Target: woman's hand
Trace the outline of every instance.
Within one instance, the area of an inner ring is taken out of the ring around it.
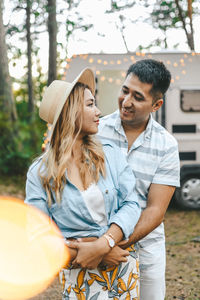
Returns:
[[[100,238],[92,242],[85,242],[69,241],[68,243],[68,247],[72,249],[77,249],[78,251],[76,258],[72,261],[72,265],[74,265],[74,267],[79,267],[83,268],[94,269],[98,266],[102,259],[105,254],[109,252],[111,248],[109,246],[107,240],[103,237]]]
[[[127,262],[127,256],[129,256],[129,251],[121,249],[120,247],[116,246],[112,249],[112,250],[103,257],[102,261],[102,265],[110,266],[114,266],[118,265],[123,262]]]

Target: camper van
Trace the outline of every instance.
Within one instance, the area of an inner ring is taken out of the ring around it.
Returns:
[[[170,71],[172,75],[171,85],[165,97],[164,103],[162,107],[153,117],[172,134],[178,142],[181,166],[181,187],[176,190],[174,198],[177,204],[184,208],[195,209],[200,209],[200,53],[165,52],[157,53],[141,53],[118,54],[86,54],[75,56],[67,60],[67,65],[64,77],[69,81],[73,79],[83,68],[90,67],[95,72],[96,76],[97,89],[96,92],[97,104],[104,116],[111,113],[117,109],[117,99],[120,87],[123,82],[126,75],[126,71],[131,64],[142,59],[150,58],[162,61]]]

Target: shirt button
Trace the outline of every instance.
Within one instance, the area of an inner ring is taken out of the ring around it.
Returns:
[[[105,193],[108,194],[108,189],[107,190],[106,188]]]

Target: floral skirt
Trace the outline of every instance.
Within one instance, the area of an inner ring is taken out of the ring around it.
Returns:
[[[62,269],[60,273],[60,281],[63,287],[63,300],[108,300],[112,299],[117,300],[117,299],[124,300],[139,300],[139,266],[138,255],[136,250],[133,245],[126,249],[131,253],[128,257],[128,261],[117,266],[113,267],[99,268],[91,270],[78,268],[74,269],[70,268]]]

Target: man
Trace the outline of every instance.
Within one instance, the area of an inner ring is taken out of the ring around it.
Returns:
[[[110,139],[120,147],[122,152],[126,154],[129,163],[136,177],[136,187],[141,207],[143,211],[134,231],[129,240],[121,243],[121,247],[125,249],[129,245],[138,242],[139,248],[141,285],[140,290],[141,300],[163,300],[165,296],[165,241],[163,219],[168,206],[176,187],[179,186],[179,169],[180,171],[178,149],[176,140],[159,124],[153,118],[151,113],[155,112],[163,105],[163,98],[170,84],[171,77],[170,73],[166,68],[163,63],[150,59],[146,59],[137,62],[128,69],[126,78],[120,92],[118,100],[119,110],[101,119],[99,129],[99,137],[102,139]],[[115,247],[109,256],[104,261],[111,262],[117,261]]]

